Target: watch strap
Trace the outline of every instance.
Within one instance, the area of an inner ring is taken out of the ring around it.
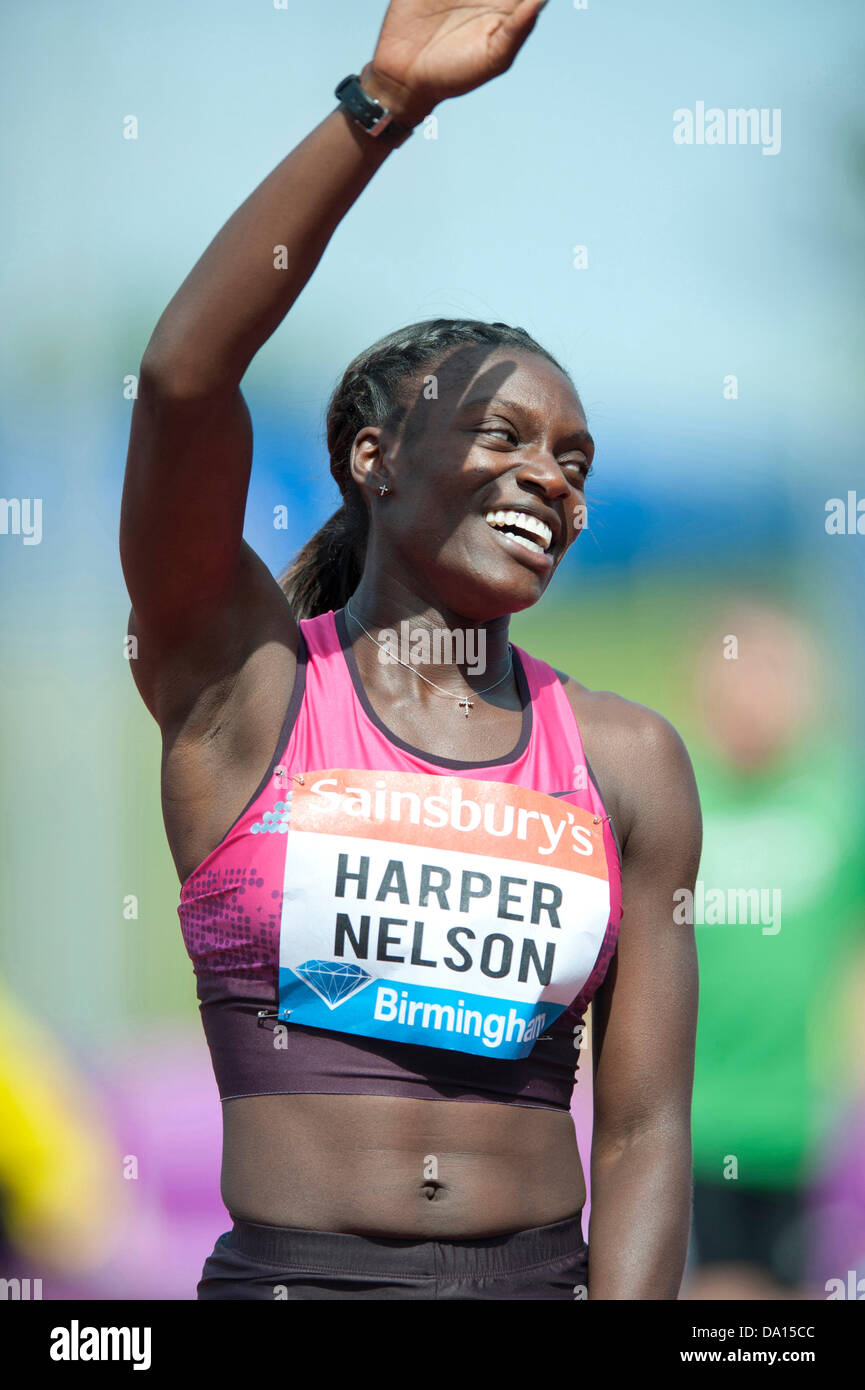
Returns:
[[[379,101],[364,90],[359,75],[351,74],[343,79],[335,89],[334,95],[355,122],[368,134],[375,138],[383,138],[393,145],[402,144],[413,132],[412,128],[395,119],[390,111]]]

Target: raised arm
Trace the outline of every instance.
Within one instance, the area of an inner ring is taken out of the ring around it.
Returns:
[[[257,609],[272,612],[282,592],[241,538],[252,456],[252,422],[238,386],[252,358],[284,318],[315,269],[334,230],[393,147],[384,136],[371,139],[339,107],[330,113],[247,198],[216,236],[161,315],[141,361],[138,394],[133,410],[121,519],[121,559],[133,610],[132,628],[142,639],[134,672],[145,701],[161,720],[173,698],[189,700],[175,672],[165,681],[165,669],[190,656],[202,681],[241,662],[260,635]],[[470,90],[508,69],[545,0],[507,0],[501,4],[443,4],[438,0],[392,0],[372,60],[360,70],[364,88],[388,106],[403,125],[417,125],[439,101]]]
[[[141,362],[138,397],[134,405],[121,515],[121,557],[141,649],[134,670],[143,694],[159,717],[168,715],[156,687],[168,661],[203,632],[215,671],[244,658],[246,641],[255,639],[251,600],[268,587],[263,570],[241,544],[252,457],[252,424],[239,384],[253,356],[278,325],[305,286],[337,224],[389,154],[389,146],[366,135],[338,109],[330,113],[239,207],[209,246],[160,317]]]

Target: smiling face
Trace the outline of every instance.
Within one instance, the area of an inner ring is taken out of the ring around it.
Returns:
[[[399,580],[420,597],[478,623],[521,610],[537,602],[585,520],[585,484],[594,451],[579,398],[569,380],[544,356],[510,347],[493,348],[483,345],[453,350],[439,367],[427,367],[413,385],[405,419],[395,430],[365,428],[355,438],[352,473],[373,498],[384,480],[391,495],[372,501],[368,564]]]

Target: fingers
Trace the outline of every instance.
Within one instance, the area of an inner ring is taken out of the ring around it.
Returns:
[[[520,0],[504,26],[514,46],[514,53],[520,47],[534,27],[535,23],[540,12],[549,0]]]

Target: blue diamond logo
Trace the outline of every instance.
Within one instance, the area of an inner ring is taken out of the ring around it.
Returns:
[[[374,977],[357,964],[312,959],[294,968],[294,973],[300,977],[322,998],[329,1008],[333,1009],[372,981]]]

